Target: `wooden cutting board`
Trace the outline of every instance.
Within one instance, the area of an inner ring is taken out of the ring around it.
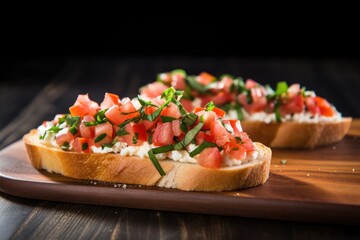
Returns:
[[[358,120],[342,142],[313,150],[273,150],[273,155],[270,176],[265,185],[238,191],[205,193],[201,192],[188,192],[161,188],[77,180],[36,170],[32,167],[27,159],[22,141],[18,141],[0,152],[0,190],[5,193],[21,197],[47,200],[137,208],[236,216],[273,219],[350,224],[360,224],[360,141]]]

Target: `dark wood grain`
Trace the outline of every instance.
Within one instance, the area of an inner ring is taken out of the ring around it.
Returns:
[[[46,200],[105,205],[123,207],[213,214],[288,220],[360,224],[360,163],[358,159],[360,138],[347,136],[344,140],[337,144],[313,150],[274,150],[269,179],[267,183],[262,186],[243,190],[217,193],[188,192],[162,188],[95,182],[97,181],[82,181],[66,178],[60,175],[40,172],[33,168],[27,159],[22,141],[16,143],[3,150],[0,154],[0,190],[16,196]],[[282,164],[280,160],[286,160],[286,164]],[[277,211],[280,207],[284,211]],[[219,204],[222,208],[216,208]]]

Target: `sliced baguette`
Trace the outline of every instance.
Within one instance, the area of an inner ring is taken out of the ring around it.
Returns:
[[[282,123],[267,123],[259,121],[240,121],[244,131],[247,132],[250,137],[253,141],[258,141],[270,147],[277,148],[313,148],[334,143],[340,141],[345,136],[349,129],[351,124],[352,118],[343,118],[342,120],[337,122],[315,123],[284,122]]]
[[[34,167],[38,169],[44,169],[50,172],[58,173],[71,178],[101,181],[164,187],[171,188],[175,188],[188,191],[221,191],[252,187],[265,183],[268,178],[271,159],[271,149],[260,143],[255,143],[256,149],[259,153],[257,159],[248,163],[239,166],[216,169],[202,167],[198,164],[184,163],[167,160],[159,161],[167,176],[161,177],[148,158],[130,157],[123,157],[118,154],[114,154],[110,153],[106,154],[97,153],[85,154],[68,151],[64,151],[59,148],[44,144],[39,138],[37,130],[33,130],[23,137],[28,157]]]

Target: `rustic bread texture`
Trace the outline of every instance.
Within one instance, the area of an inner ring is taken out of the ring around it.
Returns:
[[[118,154],[84,154],[68,151],[64,151],[58,148],[45,144],[40,141],[36,130],[33,130],[24,136],[23,140],[25,144],[28,156],[34,167],[38,169],[44,169],[50,172],[58,173],[68,177],[79,179],[96,180],[131,184],[135,184],[173,188],[189,191],[221,191],[252,187],[265,183],[268,178],[271,159],[271,150],[267,147],[260,143],[255,143],[259,155],[256,160],[239,166],[216,169],[205,168],[195,164],[177,162],[169,160],[159,161],[167,176],[161,177],[148,158],[130,157],[123,157]]]
[[[337,122],[317,123],[304,123],[294,122],[272,123],[266,123],[259,121],[242,121],[241,124],[244,131],[248,133],[252,140],[261,142],[266,145],[275,148],[314,148],[320,146],[326,145],[340,141],[345,136],[349,129],[351,124],[352,118],[343,118],[342,120]]]

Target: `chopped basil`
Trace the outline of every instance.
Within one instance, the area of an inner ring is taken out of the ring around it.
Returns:
[[[242,78],[241,77],[237,77],[239,78],[234,79],[232,84],[230,88],[230,91],[235,93],[239,93],[239,94],[245,91],[246,91],[246,89],[245,84]]]
[[[281,102],[277,101],[276,100],[274,108],[276,121],[279,122],[281,122],[281,118],[280,107],[280,103]]]
[[[67,115],[65,119],[66,122],[70,127],[78,125],[80,122],[80,117],[76,116]]]
[[[235,112],[236,110],[237,117],[239,120],[243,120],[244,118],[241,105],[239,104],[241,103],[236,103],[234,107]]]
[[[161,176],[167,175],[166,174],[159,163],[153,151],[155,150],[153,149],[152,149],[148,151],[148,154],[150,159],[157,170]]]
[[[99,124],[104,123],[108,121],[105,115],[105,112],[109,109],[105,109],[101,110],[94,116],[97,123]]]
[[[69,130],[72,135],[74,135],[78,133],[77,127],[74,125],[72,126],[71,126]]]
[[[189,113],[182,118],[182,123],[185,123],[188,127],[194,124],[196,121],[198,117],[195,113]]]
[[[246,92],[246,99],[248,104],[251,104],[253,102],[252,93],[251,95],[251,91],[252,90],[248,89],[244,92]]]
[[[38,137],[41,139],[39,140],[44,140],[45,137],[48,132],[55,133],[55,134],[62,130],[63,129],[56,125],[47,130],[45,132],[42,136]]]
[[[206,112],[207,111],[212,111],[215,107],[215,105],[213,101],[209,102],[205,105]]]
[[[188,129],[187,125],[183,122],[181,122],[180,127],[180,128],[183,132],[187,132],[188,130]]]
[[[188,76],[185,78],[190,87],[195,90],[201,93],[206,93],[208,89],[207,88],[205,85],[201,84],[196,80],[196,76]]]
[[[191,152],[189,153],[190,157],[192,157],[196,156],[196,155],[201,153],[205,148],[216,147],[218,146],[214,143],[210,142],[208,142],[204,140],[203,143],[199,144],[201,145],[199,146]]]
[[[82,146],[82,151],[86,151],[84,150],[88,149],[89,146],[88,143],[83,143]]]
[[[94,126],[99,124],[99,123],[95,121],[90,121],[92,122],[83,122],[83,124],[87,127],[89,127]]]
[[[283,95],[282,94],[287,92],[288,90],[288,84],[284,81],[280,81],[282,82],[278,82],[277,85],[275,93],[277,96]]]
[[[151,106],[158,107],[158,106],[154,104],[150,101],[146,101],[139,96],[137,98],[139,102],[143,107],[146,106]]]
[[[168,152],[174,150],[174,149],[173,145],[166,145],[164,146],[163,146],[152,149],[153,153],[156,154]]]
[[[149,144],[152,144],[152,135],[150,134],[148,134],[148,139],[147,139]]]
[[[121,127],[118,131],[117,129],[116,135],[119,136],[123,136],[129,134],[129,132],[128,132],[123,128],[125,127]]]
[[[106,133],[103,133],[101,134],[97,137],[95,138],[94,142],[96,143],[104,139],[107,135]]]
[[[68,150],[70,146],[69,142],[65,142],[61,145],[61,149],[66,150]]]
[[[204,123],[198,123],[194,128],[187,132],[183,140],[181,141],[182,145],[186,147],[188,145],[189,145],[196,136],[201,129],[203,127]]]
[[[176,120],[176,118],[168,116],[161,116],[162,121],[165,122],[171,122],[175,120]]]

